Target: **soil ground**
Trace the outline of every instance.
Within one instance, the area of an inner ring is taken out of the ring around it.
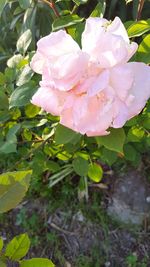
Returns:
[[[110,192],[103,193],[101,198],[97,199],[97,195],[99,195],[98,189],[96,189],[95,197],[89,199],[89,202],[80,204],[72,198],[72,205],[69,203],[64,206],[53,209],[50,208],[50,203],[42,198],[27,199],[15,209],[7,214],[0,217],[0,234],[4,239],[6,243],[16,235],[27,231],[31,239],[32,246],[27,256],[28,258],[35,257],[44,257],[51,258],[58,267],[142,267],[150,267],[150,226],[148,222],[143,222],[142,226],[138,227],[131,225],[125,225],[114,220],[106,214],[106,207],[110,197]],[[9,266],[16,267],[18,264]]]

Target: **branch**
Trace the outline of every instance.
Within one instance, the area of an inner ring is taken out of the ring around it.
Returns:
[[[50,0],[50,3],[49,0],[41,0],[48,5],[49,5],[49,6],[53,11],[56,17],[60,17],[59,13],[57,9],[54,1],[52,0]]]
[[[137,20],[140,20],[142,11],[144,4],[145,0],[139,0],[139,3],[137,16]]]

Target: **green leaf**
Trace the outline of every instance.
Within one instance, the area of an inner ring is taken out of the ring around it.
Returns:
[[[17,139],[16,134],[18,130],[19,130],[21,125],[19,124],[15,124],[17,125],[12,126],[9,130],[6,136],[6,141],[2,144],[0,148],[0,152],[3,153],[7,154],[9,153],[16,152],[17,143]]]
[[[23,131],[22,135],[25,140],[30,141],[32,140],[32,133],[29,129],[25,128]]]
[[[27,260],[23,260],[20,265],[20,267],[55,267],[55,266],[52,262],[51,260],[39,258],[32,258],[34,259]]]
[[[106,2],[104,1],[100,2],[96,5],[96,6],[94,10],[92,12],[90,16],[93,17],[103,17],[105,12],[106,6]]]
[[[33,95],[37,89],[34,82],[30,81],[30,82],[19,87],[15,89],[11,96],[10,95],[9,106],[10,108],[15,107],[25,106],[26,104],[30,103],[30,101]]]
[[[130,128],[127,135],[127,141],[130,142],[141,142],[141,139],[144,137],[145,133],[144,129],[141,127],[134,126]]]
[[[103,170],[101,166],[95,163],[93,163],[89,165],[88,174],[89,178],[93,181],[96,182],[100,182],[102,178],[103,174]]]
[[[78,6],[84,4],[85,4],[89,1],[87,0],[73,0],[74,3]]]
[[[16,83],[17,86],[21,86],[25,84],[30,81],[30,80],[33,75],[34,74],[32,70],[29,66],[30,65],[26,65],[19,73],[18,78],[16,82]]]
[[[68,128],[63,126],[64,125],[59,124],[56,129],[55,133],[55,137],[54,139],[57,145],[58,144],[65,144],[70,143],[75,144],[80,140],[81,136],[79,133],[75,132]]]
[[[143,62],[147,64],[150,64],[150,34],[149,34],[147,35],[146,35],[142,42],[141,42],[139,46],[138,51],[136,58],[137,61],[139,61]]]
[[[79,175],[82,176],[86,176],[88,174],[88,170],[89,166],[88,161],[80,157],[78,157],[74,159],[72,163],[74,171]]]
[[[22,59],[23,61],[23,56],[20,54],[19,54],[12,56],[7,62],[7,66],[10,68],[16,68],[18,64],[19,64]]]
[[[15,142],[12,140],[8,140],[7,142],[3,142],[1,145],[0,149],[0,153],[8,154],[11,153],[16,153],[17,152],[16,147],[17,146],[16,142]]]
[[[52,26],[52,30],[54,31],[70,26],[78,23],[83,21],[84,19],[79,17],[78,15],[67,15],[56,19],[53,23]]]
[[[73,25],[67,28],[68,33],[69,33],[74,40],[81,46],[81,40],[82,34],[84,30],[85,26],[85,24],[86,23],[82,22],[80,23],[79,23],[75,25]]]
[[[6,81],[5,79],[5,75],[1,72],[0,73],[0,85],[4,85]]]
[[[25,108],[25,113],[28,118],[34,118],[38,113],[39,115],[40,109],[40,108],[32,104],[28,104]]]
[[[4,263],[0,258],[0,267],[7,267],[6,264],[7,263]]]
[[[0,110],[7,110],[8,108],[8,96],[2,91],[0,91],[0,101],[1,105],[0,106]]]
[[[26,9],[30,7],[31,7],[32,1],[33,0],[19,0],[19,4],[22,9]]]
[[[0,253],[3,247],[3,240],[0,236]]]
[[[24,54],[27,50],[32,40],[32,34],[30,29],[29,29],[25,31],[20,37],[17,42],[17,49],[19,52]]]
[[[150,31],[150,19],[146,20],[148,21],[143,20],[136,22],[129,26],[129,28],[127,30],[128,34],[130,38],[132,37],[136,37],[140,36],[149,31]]]
[[[19,123],[14,125],[13,125],[9,130],[6,136],[6,138],[7,140],[12,139],[16,139],[16,136],[15,136],[19,129],[20,129],[21,125]]]
[[[98,145],[102,145],[108,149],[114,151],[115,151],[119,153],[123,153],[123,146],[125,141],[125,137],[126,137],[123,129],[116,129],[112,128],[109,135],[105,136],[96,137],[96,142],[97,140]]]
[[[6,212],[7,211],[11,209],[16,207],[22,200],[26,193],[28,189],[32,172],[33,171],[29,170],[28,171],[8,172],[0,175],[0,213]]]
[[[0,0],[0,17],[1,17],[3,10],[7,2],[7,0]]]
[[[126,1],[126,5],[127,4],[133,1],[134,0],[124,0]]]
[[[124,154],[126,159],[131,161],[135,161],[135,160],[137,156],[137,152],[133,146],[129,144],[126,144],[124,147]]]
[[[27,234],[22,234],[20,235],[19,235],[12,239],[8,244],[6,248],[5,256],[9,258],[11,260],[15,260],[15,261],[19,260],[24,257],[27,253],[30,247],[30,242],[29,238]]]
[[[110,166],[114,163],[115,163],[118,157],[117,152],[110,150],[104,147],[101,149],[101,159],[105,162]]]

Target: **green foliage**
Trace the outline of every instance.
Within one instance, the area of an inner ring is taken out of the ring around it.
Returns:
[[[15,89],[10,97],[10,108],[15,107],[25,106],[26,104],[30,103],[30,101],[37,88],[36,89],[35,84],[34,82],[31,82],[27,83]]]
[[[59,30],[63,28],[68,27],[81,22],[83,21],[83,18],[81,18],[77,15],[68,15],[64,16],[60,18],[55,19],[54,24],[53,22],[52,27],[53,31]]]
[[[21,267],[38,267],[36,266],[41,267],[54,267],[54,264],[49,260],[48,259],[34,258],[35,259],[27,260],[23,260],[20,266]]]
[[[104,0],[102,1],[101,1],[97,4],[95,8],[92,12],[90,16],[93,17],[103,17],[105,12],[106,6],[106,2]]]
[[[30,246],[30,240],[27,234],[22,234],[17,236],[16,236],[6,245],[5,249],[0,255],[0,266],[2,267],[6,267],[7,262],[9,259],[9,262],[17,262],[19,265],[19,267],[32,267],[36,266],[43,267],[53,267],[55,266],[52,262],[51,260],[42,258],[35,258],[28,260],[22,260],[22,258],[26,256],[29,250]],[[0,241],[1,244],[3,244],[3,241]]]
[[[137,256],[132,254],[133,255],[129,255],[126,259],[126,263],[127,261],[128,266],[135,267],[136,267],[138,259],[137,260]]]
[[[7,0],[1,0],[0,3],[0,17],[2,13],[5,6],[7,2]]]
[[[16,124],[12,126],[8,131],[6,135],[6,141],[1,144],[0,153],[4,153],[6,154],[14,152],[16,152],[17,141],[16,134],[20,128],[20,124]]]
[[[0,252],[2,250],[3,246],[3,240],[0,236]]]
[[[73,0],[74,3],[79,6],[79,5],[84,4],[88,2],[88,0]]]
[[[114,129],[112,128],[109,135],[108,136],[100,137],[96,137],[96,140],[99,146],[103,145],[108,149],[116,152],[123,153],[123,146],[125,141],[125,137],[126,137],[123,129]]]
[[[32,171],[20,171],[16,172],[10,172],[0,175],[0,213],[6,212],[7,211],[15,207],[16,207],[23,198],[25,195],[28,189],[30,181],[30,178]]]
[[[5,261],[4,263],[1,259],[0,261],[0,266],[3,267],[7,267],[5,263]]]
[[[88,173],[88,161],[83,158],[79,157],[78,157],[74,159],[72,163],[73,165],[74,170],[78,175],[82,176],[86,176]]]
[[[26,9],[30,7],[32,3],[32,0],[19,0],[19,4],[22,9]]]
[[[139,163],[141,158],[141,154],[147,152],[149,148],[149,112],[146,108],[138,117],[138,121],[128,122],[123,129],[110,129],[110,135],[96,138],[96,143],[94,138],[87,138],[57,123],[60,119],[47,114],[31,104],[30,100],[38,87],[39,79],[38,75],[34,75],[29,65],[35,49],[35,38],[38,39],[51,31],[51,26],[53,23],[53,30],[57,30],[65,27],[75,40],[80,43],[82,33],[84,26],[83,20],[87,15],[86,11],[89,6],[88,1],[61,1],[57,1],[56,7],[58,11],[62,11],[59,18],[54,18],[54,14],[50,8],[44,3],[36,3],[32,0],[25,1],[19,0],[18,2],[11,5],[6,4],[1,17],[1,22],[10,33],[9,40],[11,40],[12,46],[6,48],[7,41],[3,30],[1,40],[1,51],[7,51],[8,58],[4,60],[7,64],[0,74],[0,97],[1,101],[0,114],[0,123],[3,130],[0,134],[0,152],[3,156],[2,160],[2,170],[25,170],[29,168],[33,170],[33,177],[34,190],[44,195],[49,194],[47,189],[43,185],[43,189],[39,191],[42,185],[39,181],[46,172],[50,172],[48,184],[50,188],[69,176],[76,174],[80,176],[88,176],[90,182],[101,181],[103,174],[101,162],[110,166],[116,163],[123,164],[129,162],[134,165]],[[141,61],[149,62],[149,35],[144,35],[149,29],[149,19],[146,18],[134,23],[132,15],[126,20],[130,37],[135,37],[144,36],[143,40],[138,39],[140,44],[136,57]],[[106,17],[113,16],[116,8],[121,12],[122,5],[125,11],[132,6],[129,2],[127,6],[119,4],[119,1],[112,1],[108,4],[106,10],[106,1],[101,0],[95,2],[87,12],[93,16],[103,16],[104,12]],[[142,142],[143,148],[137,148],[137,144]],[[9,29],[13,29],[14,34],[13,36]],[[5,19],[7,22],[7,28],[5,24]],[[18,54],[15,51],[17,46]],[[137,10],[134,4],[134,10]],[[78,11],[76,15],[74,11]]]
[[[150,31],[150,19],[149,19],[145,21],[143,20],[136,22],[135,22],[129,26],[128,30],[128,34],[130,38],[133,37],[138,37],[149,31]]]
[[[81,136],[80,134],[75,132],[68,128],[64,127],[64,126],[59,124],[56,129],[55,134],[55,138],[56,144],[65,144],[70,143],[75,144],[80,140]]]
[[[32,34],[30,29],[27,29],[19,38],[16,45],[17,47],[18,52],[22,53],[20,54],[25,54],[32,40]]]
[[[31,104],[31,98],[38,88],[40,77],[31,71],[30,62],[36,48],[36,41],[53,31],[64,29],[81,45],[81,36],[85,23],[85,18],[92,16],[105,17],[112,20],[117,14],[124,21],[130,38],[134,38],[139,47],[134,59],[150,64],[150,22],[149,15],[150,1],[145,1],[140,20],[137,20],[138,14],[138,1],[121,1],[115,0],[107,1],[101,0],[97,1],[77,0],[70,1],[59,0],[55,1],[60,16],[56,17],[53,11],[44,1],[26,0],[0,0],[0,7],[0,103],[0,157],[1,172],[0,179],[0,213],[6,212],[20,203],[27,192],[31,197],[35,196],[49,199],[54,195],[54,199],[58,198],[61,204],[63,196],[75,194],[77,199],[77,192],[88,196],[88,184],[103,182],[104,166],[109,165],[116,169],[129,165],[137,166],[149,155],[150,141],[150,102],[137,117],[127,122],[123,129],[110,129],[110,135],[93,138],[81,135],[59,124],[59,118],[48,114],[39,108]],[[36,266],[40,267],[53,266],[51,261],[44,259],[19,260],[28,252],[30,242],[26,234],[14,238],[7,246],[5,256],[13,260],[17,260],[21,267]],[[35,224],[37,217],[33,215],[28,222],[25,213],[21,219],[28,229]],[[0,267],[6,267],[6,259],[0,257]],[[0,238],[0,249],[3,253],[3,240]],[[94,259],[89,263],[87,258],[87,266],[94,266]],[[84,265],[84,258],[78,265]],[[38,234],[34,242],[38,243]],[[128,264],[131,264],[131,258],[129,258]],[[30,177],[32,172],[32,180]],[[98,262],[98,266],[102,263]]]
[[[13,260],[17,260],[16,261],[21,259],[26,255],[28,251],[30,246],[30,242],[29,238],[27,234],[24,234],[17,236],[12,239],[6,247],[5,256],[9,258],[9,259],[13,261]]]
[[[138,49],[137,60],[143,62],[147,64],[150,64],[150,34],[149,34],[147,35],[146,35],[140,44]]]
[[[93,164],[90,164],[88,171],[88,175],[91,180],[95,182],[100,182],[102,178],[103,174],[103,170],[101,166],[95,163],[91,163]]]

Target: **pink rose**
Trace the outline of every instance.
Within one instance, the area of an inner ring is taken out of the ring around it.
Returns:
[[[34,71],[42,75],[42,80],[40,83],[40,87],[32,99],[32,103],[55,115],[60,116],[60,123],[76,131],[89,136],[104,135],[108,134],[108,128],[111,127],[117,128],[121,127],[131,118],[136,115],[142,110],[150,96],[150,67],[142,63],[126,63],[135,52],[138,46],[135,42],[130,43],[127,33],[120,19],[117,17],[111,23],[105,19],[97,18],[91,18],[87,19],[84,31],[82,35],[82,51],[74,40],[63,30],[53,33],[41,39],[37,44],[38,48],[32,60],[31,65]]]
[[[66,32],[62,30],[52,33],[38,41],[37,46],[37,51],[33,58],[31,62],[31,68],[36,72],[42,75],[42,83],[41,81],[42,86],[46,86],[58,88],[62,91],[66,91],[75,86],[81,78],[85,71],[87,67],[88,58],[88,54],[82,52],[80,48],[76,42],[72,39],[70,35],[66,34]]]

